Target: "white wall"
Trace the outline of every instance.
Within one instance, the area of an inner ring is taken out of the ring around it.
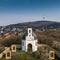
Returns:
[[[37,51],[37,40],[29,40],[25,41],[27,40],[22,40],[23,43],[24,41],[24,47],[22,44],[22,50],[27,52],[28,50],[28,44],[32,44],[32,49],[33,53],[35,51]]]

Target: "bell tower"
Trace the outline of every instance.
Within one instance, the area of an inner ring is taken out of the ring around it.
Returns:
[[[28,36],[32,36],[32,28],[28,28]]]

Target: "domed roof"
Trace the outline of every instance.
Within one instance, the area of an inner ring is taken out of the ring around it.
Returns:
[[[28,34],[28,32],[26,30],[23,34],[23,35],[22,39],[25,40],[25,38]]]
[[[26,30],[23,35],[22,40],[25,40],[26,36],[28,36],[28,31]],[[37,38],[37,35],[33,32],[32,31],[32,36],[34,36],[34,40],[38,39]]]

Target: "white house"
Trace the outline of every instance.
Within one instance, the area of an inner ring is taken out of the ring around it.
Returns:
[[[27,52],[29,47],[31,47],[32,52],[38,51],[37,50],[37,38],[36,34],[32,31],[32,28],[28,28],[26,32],[24,34],[22,40],[22,51],[23,51]]]

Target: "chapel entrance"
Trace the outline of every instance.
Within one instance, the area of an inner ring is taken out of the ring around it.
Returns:
[[[31,52],[32,50],[32,44],[28,44],[28,51]]]

